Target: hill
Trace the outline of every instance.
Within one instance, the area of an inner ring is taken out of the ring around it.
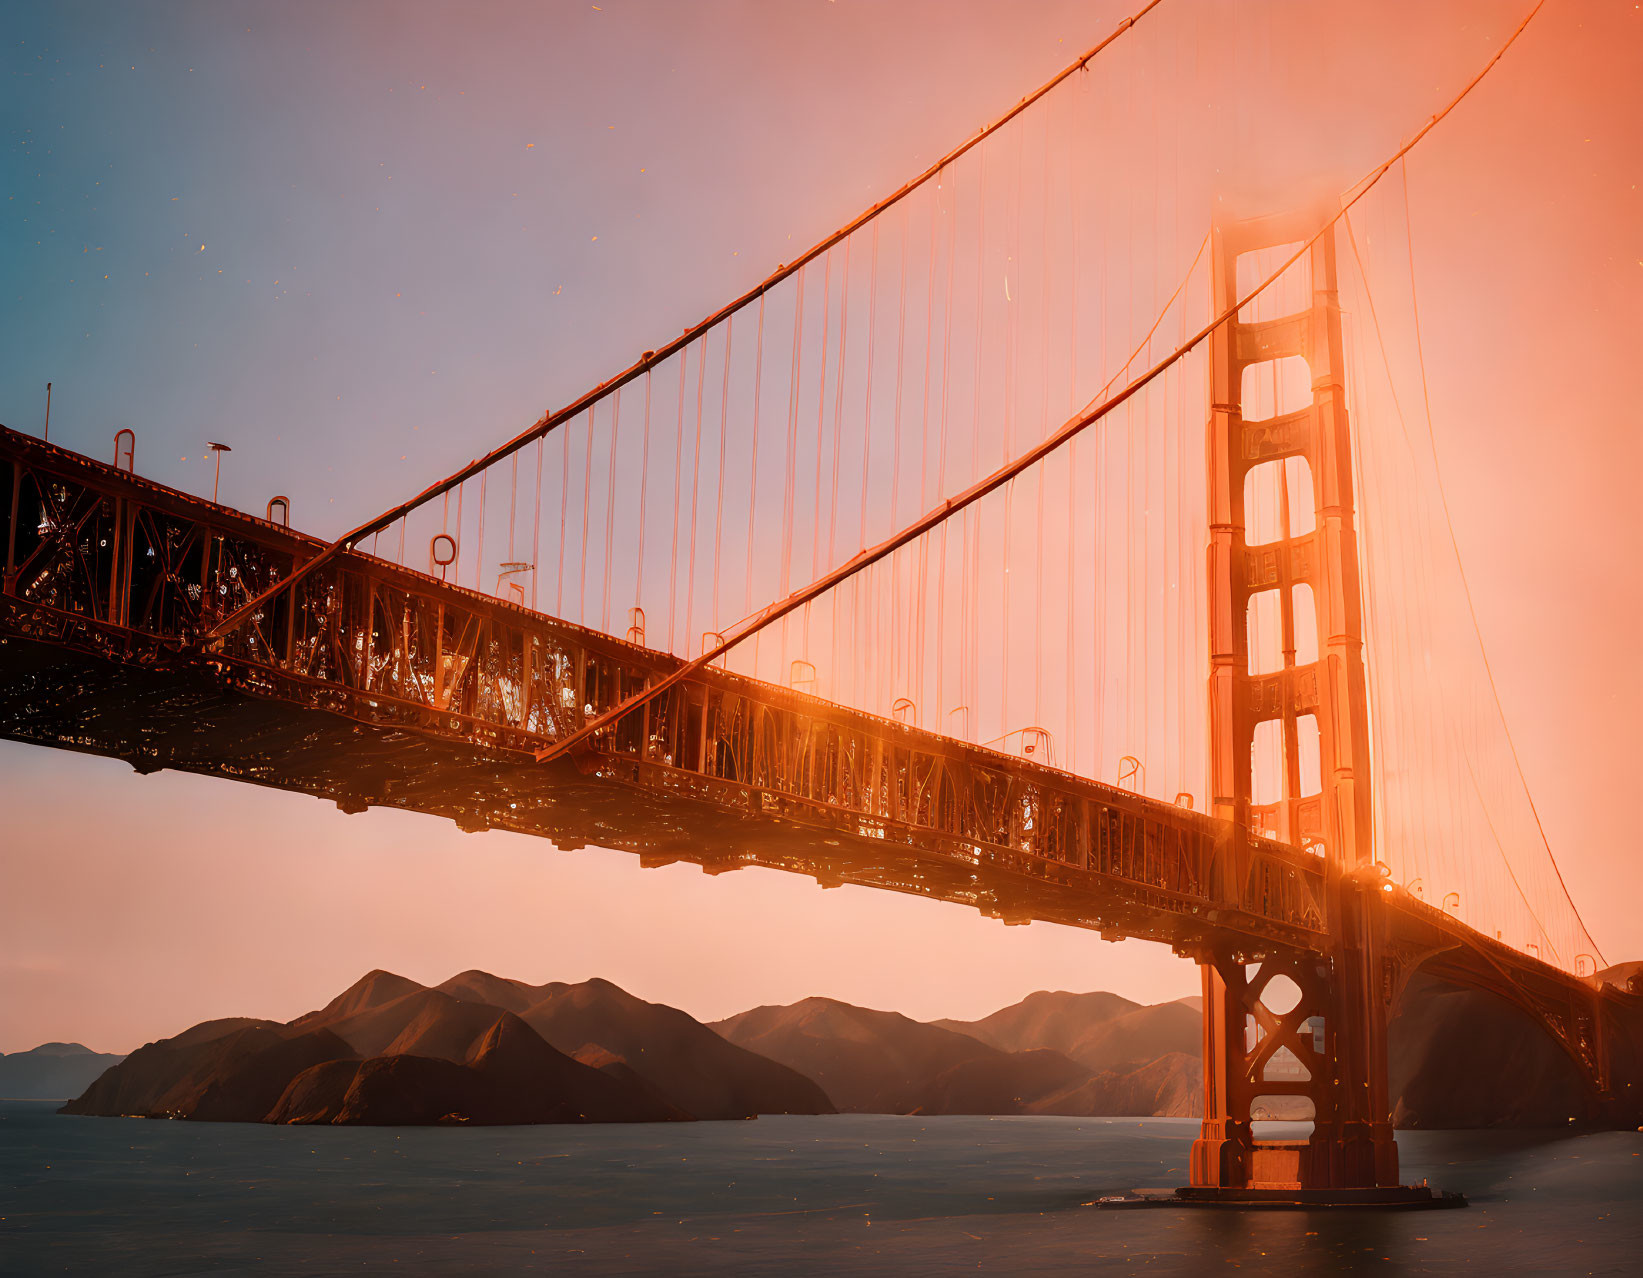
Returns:
[[[1045,1048],[1054,1050],[1095,1070],[1126,1070],[1177,1053],[1196,1056],[1201,1053],[1202,1013],[1186,1000],[1147,1006],[1104,992],[1078,994],[1061,991],[1041,991],[975,1022],[944,1020],[933,1023],[970,1036],[1001,1049],[1014,1052]]]
[[[816,1078],[841,1110],[875,1112],[1197,1116],[1202,1108],[1201,1013],[1197,998],[1145,1007],[1111,994],[1041,991],[977,1021],[914,1022],[900,1015],[813,997],[788,1006],[757,1008],[713,1025],[725,1037]],[[1417,975],[1389,1025],[1389,1062],[1395,1123],[1401,1127],[1541,1126],[1566,1124],[1570,1114],[1584,1113],[1580,1078],[1558,1045],[1523,1013],[1487,993],[1454,988]]]
[[[1040,1099],[1030,1108],[1032,1113],[1074,1116],[1129,1116],[1200,1117],[1202,1112],[1203,1071],[1200,1055],[1173,1052],[1130,1070],[1106,1070],[1097,1072],[1077,1086]]]
[[[862,1008],[831,999],[812,997],[789,1006],[761,1006],[710,1026],[731,1042],[777,1061],[816,1081],[840,1110],[859,1112],[943,1112],[941,1076],[956,1067],[979,1059],[1000,1070],[1003,1053],[965,1035],[889,1012]]]
[[[78,1095],[108,1068],[124,1059],[121,1055],[94,1052],[79,1043],[50,1042],[29,1050],[8,1054],[0,1053],[0,1099],[62,1099]]]
[[[643,1085],[572,1059],[549,1045],[513,1013],[503,1010],[460,1060],[404,1053],[318,1064],[293,1077],[266,1119],[273,1122],[399,1125],[442,1123],[505,1124],[585,1122],[672,1121],[691,1117]]]
[[[897,1013],[867,1009],[825,998],[810,998],[791,1005],[759,1007],[713,1025],[725,1037],[817,1079],[841,1111],[927,1114],[1192,1115],[1200,1104],[1202,1069],[1195,1055],[1168,1051],[1140,1064],[1095,1070],[1063,1049],[1080,1047],[1098,1060],[1130,1061],[1158,1038],[1149,1018],[1134,1015],[1149,1010],[1112,995],[1042,994],[974,1023],[914,1021]],[[1105,1035],[1092,1034],[1092,1026],[1120,1024]],[[1179,1011],[1170,1011],[1165,1022],[1171,1034]],[[1135,1036],[1127,1046],[1122,1039],[1126,1027]]]
[[[372,972],[320,1009],[286,1024],[240,1018],[201,1023],[168,1040],[146,1045],[104,1073],[62,1110],[70,1114],[160,1116],[198,1120],[368,1124],[670,1121],[692,1117],[637,1077],[583,1063],[554,1048],[508,1009],[456,998],[385,972]]]
[[[1171,1112],[1179,1110],[1178,1085],[1132,1080],[1125,1071],[1098,1072],[1048,1046],[1009,1051],[943,1025],[917,1022],[896,1013],[863,1008],[825,998],[810,998],[791,1005],[758,1007],[712,1026],[733,1041],[788,1065],[818,1081],[841,1111],[943,1114],[1104,1114],[1120,1112],[1118,1098],[1133,1095],[1164,1095]]]
[[[243,1017],[207,1022],[140,1049],[93,1081],[63,1112],[79,1114],[131,1114],[231,1121],[350,1123],[669,1121],[698,1117],[741,1118],[764,1112],[833,1112],[825,1093],[808,1078],[724,1040],[679,1010],[645,1002],[604,981],[536,986],[470,971],[431,989],[389,972],[372,971],[320,1008],[286,1024]],[[522,1009],[557,1042],[519,1015]]]
[[[101,1075],[84,1093],[61,1108],[63,1113],[86,1115],[134,1115],[222,1121],[261,1121],[279,1099],[292,1078],[313,1065],[351,1055],[347,1045],[327,1030],[298,1030],[275,1023],[240,1024],[217,1022],[196,1026],[173,1039],[147,1044]]]
[[[1561,1048],[1526,1014],[1488,993],[1454,987],[1416,974],[1388,1026],[1388,1059],[1395,1125],[1402,1127],[1556,1126],[1585,1111],[1579,1075]],[[1196,1116],[1202,1107],[1201,999],[1142,1007],[1107,993],[1078,994],[1041,991],[976,1022],[942,1021],[936,1024],[1014,1052],[1050,1048],[1096,1071],[1088,1082],[1031,1103],[1029,1112],[1087,1115],[1143,1114]],[[1602,975],[1622,981],[1633,974],[1623,968]]]
[[[1526,1014],[1493,995],[1448,985],[1418,973],[1413,977],[1388,1028],[1390,1091],[1394,1104],[1394,1125],[1401,1128],[1560,1127],[1585,1111],[1580,1075],[1562,1049]]]
[[[469,970],[431,988],[376,970],[318,1009],[287,1023],[233,1017],[202,1023],[121,1059],[58,1043],[0,1059],[0,1080],[72,1068],[82,1089],[64,1112],[300,1123],[521,1123],[742,1118],[760,1113],[870,1113],[1196,1116],[1202,1101],[1201,1015],[1195,999],[1145,1006],[1108,993],[1039,992],[976,1021],[923,1021],[821,997],[753,1009],[709,1026],[601,980],[537,985]],[[1415,977],[1389,1026],[1389,1061],[1396,1124],[1403,1127],[1559,1126],[1584,1110],[1581,1079],[1566,1054],[1525,1014],[1493,996]],[[41,1094],[46,1084],[25,1083],[0,1090]]]
[[[657,1091],[698,1117],[713,1119],[743,1118],[763,1113],[832,1113],[835,1108],[824,1089],[799,1069],[733,1043],[678,1009],[641,1000],[610,982],[596,979],[578,984],[553,983],[528,991],[537,996],[522,1013],[523,1019],[554,1046],[583,1060],[591,1052],[619,1060]]]

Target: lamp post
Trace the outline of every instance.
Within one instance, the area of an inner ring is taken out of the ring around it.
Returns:
[[[503,580],[521,574],[534,571],[534,565],[526,562],[505,562],[499,565],[499,574],[497,579],[496,596],[502,597]],[[508,584],[515,596],[515,602],[524,607],[524,590],[522,584],[510,580]]]
[[[216,453],[216,466],[213,489],[213,505],[218,504],[218,491],[220,480],[221,454],[232,450],[231,446],[221,443],[212,441],[207,443],[207,450]]]

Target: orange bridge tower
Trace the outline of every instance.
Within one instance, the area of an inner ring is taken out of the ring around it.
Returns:
[[[1209,706],[1211,807],[1216,815],[1324,857],[1330,948],[1321,955],[1216,944],[1197,954],[1203,976],[1205,1109],[1201,1135],[1193,1146],[1189,1195],[1248,1196],[1395,1186],[1399,1176],[1390,1122],[1385,1047],[1390,988],[1382,964],[1380,886],[1373,855],[1368,713],[1353,478],[1333,228],[1274,285],[1215,331],[1210,344],[1211,407],[1208,428],[1209,571]],[[1211,234],[1214,313],[1224,312],[1249,287],[1316,233],[1327,213],[1218,225]],[[1298,1115],[1311,1102],[1314,1129],[1308,1141],[1255,1140],[1251,1119]]]

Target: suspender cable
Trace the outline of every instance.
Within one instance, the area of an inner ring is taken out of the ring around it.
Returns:
[[[804,316],[805,275],[801,272],[796,292],[793,348],[790,369],[790,387],[787,440],[785,457],[786,475],[784,498],[780,572],[780,589],[783,596],[789,592],[796,491],[796,464],[800,381],[802,358],[802,339]],[[780,653],[787,653],[787,626],[784,621]]]
[[[859,550],[867,545],[867,515],[869,499],[869,475],[871,467],[873,380],[876,347],[876,323],[880,224],[875,219],[871,233],[866,367],[864,380],[861,482],[858,509],[858,536],[855,547]],[[860,706],[865,675],[865,657],[871,646],[871,631],[863,626],[861,599],[863,583],[859,577],[851,581],[852,591],[851,615],[853,655],[851,691],[852,702]],[[869,594],[869,617],[873,599]]]
[[[648,351],[626,369],[598,385],[562,409],[549,412],[515,438],[418,494],[407,502],[343,535],[276,585],[266,590],[224,619],[209,634],[216,639],[260,607],[267,596],[287,587],[338,553],[406,513],[550,431],[681,350],[725,318],[759,298],[891,206],[898,203],[1030,107],[1086,65],[1163,1],[1151,0],[1117,25],[1113,32],[994,121],[936,161],[931,167],[775,272],[759,284],[655,351]]]
[[[453,566],[453,584],[460,586],[461,568],[461,554],[463,523],[463,498],[465,490],[465,484],[457,486],[457,513],[456,520],[458,543],[458,556],[456,562]]]
[[[875,547],[862,552],[824,576],[733,627],[723,641],[614,708],[588,721],[584,726],[536,754],[542,762],[559,757],[683,680],[745,639],[886,556],[996,490],[1134,397],[1267,289],[1288,268],[1307,254],[1382,177],[1461,103],[1513,45],[1546,1],[1540,0],[1484,66],[1443,109],[1433,116],[1397,151],[1342,195],[1339,209],[1274,272],[1212,319],[1190,338],[1115,395],[1074,418],[1012,462],[944,502]]]
[[[584,491],[582,511],[582,529],[580,545],[580,574],[578,600],[578,618],[584,626],[588,623],[587,593],[586,589],[589,552],[589,540],[594,422],[594,408],[590,406],[587,417],[584,451]]]
[[[958,205],[958,192],[955,184],[948,221],[942,355],[941,397],[938,421],[938,446],[936,487],[938,495],[946,493],[948,416],[951,369],[951,354]],[[940,527],[938,562],[936,620],[936,672],[932,723],[937,731],[942,730],[945,716],[945,661],[948,632],[946,621],[946,582],[949,558],[947,524]]]
[[[1039,340],[1041,371],[1041,419],[1039,434],[1046,432],[1050,425],[1050,319],[1049,218],[1050,194],[1050,111],[1045,109],[1042,157],[1043,178],[1039,255],[1041,267],[1041,295]],[[1037,478],[1037,521],[1035,551],[1035,618],[1043,617],[1043,567],[1045,544],[1045,473],[1040,469]],[[1033,723],[1042,721],[1042,674],[1043,644],[1034,642],[1034,698]]]
[[[922,386],[919,469],[919,509],[925,509],[929,506],[928,487],[930,452],[930,418],[931,378],[933,355],[933,313],[938,245],[937,234],[937,206],[932,203],[929,233],[929,260],[927,269],[926,329],[924,337],[924,353]]]
[[[684,439],[684,420],[689,348],[680,354],[676,429],[675,433],[676,445],[675,465],[673,471],[674,489],[673,493],[671,546],[669,557],[668,630],[668,646],[670,651],[677,651],[677,589],[679,570],[677,558],[682,475],[682,454]],[[699,361],[703,353],[698,350]]]
[[[895,389],[892,431],[893,439],[890,502],[891,528],[896,527],[898,518],[902,445],[902,415],[905,362],[906,298],[907,266],[911,228],[910,213],[903,207],[899,270]],[[890,586],[889,626],[890,632],[888,650],[891,655],[888,674],[891,689],[898,686],[897,675],[902,656],[899,640],[899,624],[902,605],[899,564],[892,559],[888,574]],[[888,694],[887,688],[878,699],[881,705]]]
[[[1478,782],[1471,760],[1471,749],[1459,740],[1456,734],[1457,727],[1452,716],[1446,720],[1446,733],[1451,754],[1459,754],[1466,763],[1474,794],[1478,801],[1507,875],[1529,915],[1539,930],[1548,948],[1554,955],[1562,958],[1550,932],[1534,905],[1531,895],[1524,888],[1513,867],[1511,858],[1497,831],[1489,809],[1489,805]],[[1364,261],[1349,216],[1345,221],[1350,245],[1365,287],[1365,299],[1369,309],[1371,321],[1375,326],[1383,363],[1386,369],[1396,416],[1403,431],[1406,445],[1413,457],[1413,444],[1392,378],[1392,370],[1383,332],[1379,323]],[[1428,561],[1423,555],[1420,560],[1424,589],[1415,592],[1419,598],[1429,598],[1432,593],[1432,583],[1426,572]],[[1487,653],[1483,648],[1474,610],[1471,615],[1474,630],[1478,639],[1480,653],[1492,692],[1494,689],[1492,675],[1488,671]],[[1469,607],[1471,603],[1465,580],[1464,569],[1460,564],[1459,550],[1457,541],[1454,546],[1457,565]],[[1555,872],[1556,866],[1536,812],[1535,817],[1537,828]],[[1510,732],[1505,727],[1503,712],[1500,719],[1510,747]],[[1430,732],[1430,716],[1422,715],[1421,719]],[[1524,782],[1524,791],[1533,812],[1533,802]],[[1436,757],[1437,751],[1435,742],[1428,748],[1432,757]],[[1431,455],[1436,466],[1435,447],[1431,447]],[[1452,798],[1452,810],[1458,810],[1459,806]],[[1428,441],[1430,446],[1430,425],[1428,425]],[[1450,533],[1453,540],[1453,527],[1450,523]],[[1441,477],[1438,484],[1441,498]],[[1428,629],[1434,629],[1429,620]],[[1499,709],[1498,693],[1496,703]],[[1559,883],[1562,887],[1560,872]],[[1447,519],[1446,506],[1444,512]]]
[[[644,548],[649,469],[648,464],[651,420],[652,376],[647,372],[644,384],[644,401],[641,457],[636,572],[634,607],[643,607],[643,583],[645,560]],[[648,647],[648,635],[645,641]]]
[[[1406,159],[1399,157],[1405,224],[1410,246],[1410,290],[1416,352],[1421,379],[1428,449],[1431,455],[1440,506],[1460,570],[1463,592],[1472,624],[1477,636],[1489,687],[1500,717],[1513,764],[1519,775],[1540,838],[1545,847],[1559,886],[1567,897],[1576,921],[1592,944],[1594,956],[1600,966],[1607,966],[1606,961],[1586,926],[1568,890],[1535,804],[1505,714],[1478,621],[1475,605],[1465,573],[1444,486],[1432,431],[1431,407],[1412,258],[1412,224],[1410,220]]]
[[[821,505],[823,472],[822,457],[827,391],[828,358],[831,315],[831,251],[824,256],[822,339],[817,390],[818,397],[817,428],[815,439],[814,491],[810,545],[812,562],[811,577],[815,578],[821,572],[820,543]],[[809,659],[810,610],[807,605],[802,616],[802,645],[805,657]]]
[[[802,368],[802,339],[804,319],[804,276],[801,274],[796,293],[793,346],[790,367],[788,430],[784,459],[785,470],[780,577],[781,592],[785,594],[789,589],[796,489],[796,465],[800,379]]]
[[[545,439],[539,439],[537,440],[536,459],[535,497],[533,512],[533,528],[531,558],[533,566],[531,574],[531,607],[534,612],[537,607],[538,584],[540,576],[540,525],[542,482],[542,468]]]
[[[1184,670],[1196,672],[1195,647],[1185,621],[1191,582],[1182,580],[1189,553],[1186,548],[1193,543],[1184,478],[1189,454],[1183,401],[1186,388],[1185,370],[1177,365],[1174,405],[1175,448],[1176,552],[1169,566],[1176,587],[1174,597],[1175,612],[1176,660],[1171,668],[1182,681]],[[1196,787],[1188,741],[1195,739],[1188,726],[1188,687],[1196,688],[1196,680],[1187,675],[1189,682],[1178,686],[1175,731],[1177,746],[1177,791],[1192,794]],[[1181,112],[1173,112],[1174,214],[1171,239],[1172,247],[1181,243]],[[1182,32],[1178,26],[1172,46],[1172,73],[1177,84],[1181,79]],[[1185,306],[1180,317],[1184,329]]]
[[[449,536],[449,493],[442,495],[441,532]],[[432,560],[432,547],[430,547],[430,558],[429,567],[430,575],[434,566]],[[443,579],[444,570],[440,572]]]
[[[758,311],[749,475],[748,526],[746,548],[746,586],[744,615],[752,611],[752,587],[758,467],[758,455],[761,415],[765,299],[761,297]],[[756,638],[753,670],[756,676],[758,667],[758,646]]]
[[[613,397],[609,452],[607,463],[607,486],[605,514],[604,577],[601,596],[600,629],[610,633],[610,601],[613,572],[613,546],[614,512],[616,497],[616,479],[621,393],[619,389]]]
[[[481,475],[480,496],[476,545],[476,574],[475,589],[485,592],[483,549],[487,500],[487,490],[488,472]]]
[[[876,347],[876,319],[878,287],[879,224],[876,220],[872,228],[871,239],[870,276],[865,383],[863,406],[863,438],[861,494],[858,512],[859,520],[858,549],[865,547],[867,542],[868,480],[870,466],[872,427],[873,376]]]
[[[1123,724],[1124,751],[1136,753],[1136,706],[1145,706],[1146,690],[1140,686],[1144,677],[1137,676],[1135,652],[1138,621],[1136,599],[1134,495],[1135,485],[1135,403],[1125,405],[1123,440],[1124,469],[1123,556],[1124,577]],[[1123,332],[1128,336],[1135,314],[1134,246],[1136,235],[1136,192],[1134,182],[1126,185],[1124,284]],[[1136,115],[1135,78],[1132,73],[1124,82],[1126,118],[1133,121]],[[1137,773],[1136,790],[1142,790],[1141,774]],[[1139,747],[1141,760],[1145,763],[1145,748]]]
[[[817,383],[818,406],[815,438],[814,491],[812,506],[812,530],[810,544],[812,561],[811,576],[819,575],[821,568],[820,526],[823,479],[822,455],[824,446],[831,325],[832,320],[831,292],[832,255],[830,251],[824,258],[822,337]],[[806,616],[806,642],[808,642],[808,610]]]
[[[1078,699],[1077,672],[1081,663],[1074,659],[1077,648],[1077,552],[1078,544],[1075,500],[1078,477],[1078,443],[1075,439],[1069,446],[1066,493],[1067,527],[1065,540],[1066,562],[1066,636],[1065,640],[1066,678],[1064,692],[1067,711],[1067,727],[1064,766],[1070,771],[1078,771]],[[1067,324],[1068,342],[1068,388],[1067,411],[1072,413],[1077,401],[1078,346],[1077,335],[1080,296],[1079,257],[1078,178],[1083,165],[1075,163],[1068,170],[1067,229],[1070,286]],[[1064,146],[1071,151],[1070,119],[1076,106],[1076,99],[1067,101]]]
[[[966,716],[966,738],[971,741],[980,739],[973,729],[978,713],[980,622],[979,596],[981,511],[963,516],[968,564],[966,582],[969,595],[969,617],[961,638],[961,663],[964,668],[961,690],[964,704],[969,707]],[[971,483],[981,474],[980,428],[982,413],[981,353],[985,346],[985,312],[987,169],[988,151],[983,151],[978,160],[977,246],[975,309],[976,315],[976,338],[972,360],[972,410],[968,478]]]
[[[902,394],[904,382],[907,260],[910,220],[904,208],[903,215],[898,303],[897,351],[893,419],[893,448],[890,504],[891,526],[895,527],[898,514],[902,441]]]
[[[830,566],[835,562],[840,466],[841,462],[848,310],[852,240],[846,240],[841,294],[837,362],[834,388],[833,447],[828,510],[828,533],[825,563]],[[841,636],[837,597],[829,599],[830,609],[831,652],[829,677],[836,692],[844,686],[839,651]]]
[[[1391,365],[1377,317],[1365,262],[1358,249],[1351,219],[1345,221],[1349,245],[1363,285],[1370,323],[1375,329],[1392,400],[1393,414],[1398,422],[1405,449],[1412,464],[1416,460],[1412,441],[1392,376]],[[1436,813],[1436,804],[1428,795],[1435,786],[1431,768],[1414,768],[1412,787],[1420,792],[1420,803],[1428,818],[1420,821],[1421,840],[1418,853],[1412,850],[1421,877],[1430,879],[1433,865],[1431,831]],[[1410,609],[1399,610],[1405,660],[1394,659],[1394,671],[1407,684],[1413,653],[1426,650]],[[1400,485],[1393,491],[1401,508],[1391,526],[1399,531],[1397,535],[1400,546],[1404,544],[1402,530],[1414,526],[1418,516],[1410,486]],[[1426,701],[1414,687],[1404,686],[1393,700],[1397,707],[1423,705]],[[1431,740],[1431,715],[1422,713],[1413,718],[1414,730]],[[1399,583],[1394,598],[1409,599],[1411,594]],[[1418,568],[1424,569],[1427,556],[1421,555]],[[1438,846],[1444,841],[1439,835]]]
[[[719,427],[718,465],[715,494],[715,521],[712,577],[709,607],[709,625],[717,627],[719,614],[719,595],[725,479],[726,439],[728,423],[729,390],[734,316],[727,320],[724,364],[721,391],[721,413]]]
[[[828,536],[825,562],[829,567],[833,564],[836,551],[837,510],[843,422],[842,412],[844,399],[848,306],[852,241],[846,240],[839,319],[839,332],[834,394],[833,435],[833,449],[831,479],[831,499],[829,503]]]
[[[687,655],[694,644],[694,594],[698,521],[698,504],[706,366],[707,366],[705,338],[698,352],[698,381],[696,391],[696,415],[693,454],[693,479],[691,493],[686,578],[685,620],[684,643]]]
[[[1154,549],[1160,542],[1161,520],[1153,520],[1153,442],[1157,432],[1152,427],[1153,414],[1145,411],[1143,421],[1147,429],[1142,472],[1143,526],[1144,533],[1141,581],[1145,590],[1146,583],[1157,579],[1151,569]],[[1152,601],[1144,592],[1140,619],[1143,659],[1145,666],[1143,685],[1145,690],[1142,759],[1152,754],[1152,726],[1157,708],[1164,703],[1164,690],[1153,691],[1151,678],[1154,652],[1151,621]],[[1151,99],[1152,138],[1148,150],[1152,159],[1153,187],[1150,223],[1155,244],[1159,242],[1161,165],[1159,159],[1161,152],[1159,99],[1155,94]],[[1147,281],[1149,298],[1155,295],[1157,259],[1154,255],[1152,276]],[[1150,389],[1146,398],[1149,405],[1156,400],[1156,392]]]
[[[513,562],[515,558],[515,530],[517,499],[518,455],[516,452],[509,461],[511,465],[507,561]]]
[[[929,506],[928,486],[931,463],[929,438],[934,337],[933,311],[939,248],[939,201],[932,201],[929,234],[929,259],[927,269],[926,329],[924,339],[924,367],[921,415],[921,443],[919,465],[920,509]],[[928,654],[927,621],[929,612],[928,583],[929,543],[923,539],[918,546],[916,609],[916,648],[920,667],[913,697],[918,703],[927,705],[923,663]]]
[[[568,504],[569,490],[568,485],[570,450],[569,430],[561,433],[561,500],[559,509],[560,531],[558,545],[558,563],[556,579],[556,604],[555,615],[564,619],[564,598],[565,554],[568,535]]]
[[[1021,273],[1021,204],[1023,155],[1025,144],[1023,128],[1016,128],[1015,134],[1014,199],[1008,242],[1010,246],[1004,277],[1004,291],[1006,307],[1006,341],[1004,345],[1004,386],[1002,458],[1007,463],[1014,445],[1017,404],[1019,337],[1019,303],[1023,277]],[[1010,699],[1012,669],[1010,655],[1012,625],[1011,588],[1014,495],[1015,485],[1013,480],[1004,486],[1003,513],[1003,606],[1000,618],[1001,646],[1001,708],[1000,734],[1011,732]],[[1012,288],[1011,273],[1015,276]]]
[[[1112,432],[1104,432],[1093,442],[1096,455],[1092,467],[1095,480],[1092,507],[1093,554],[1096,568],[1092,581],[1091,616],[1093,642],[1094,736],[1094,757],[1090,775],[1099,777],[1113,752],[1109,748],[1108,729],[1109,717],[1108,674],[1108,650],[1112,645],[1107,606],[1112,592],[1112,563],[1105,545],[1107,527],[1111,520],[1112,496],[1109,485]],[[1100,206],[1097,224],[1099,243],[1096,259],[1099,265],[1098,304],[1096,331],[1097,370],[1104,372],[1109,340],[1110,221],[1110,210],[1114,201],[1107,186],[1096,187]],[[1114,93],[1104,77],[1098,86],[1100,118],[1110,117]]]

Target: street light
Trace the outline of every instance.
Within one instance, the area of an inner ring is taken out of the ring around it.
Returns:
[[[218,504],[218,491],[220,479],[221,454],[232,450],[231,446],[221,443],[212,441],[207,444],[207,450],[216,453],[216,466],[213,490],[213,505]]]
[[[507,578],[534,571],[534,564],[516,561],[500,563],[496,593],[499,598],[502,594],[502,583]],[[522,584],[516,581],[508,581],[508,587],[514,598],[514,602],[523,607],[525,603],[525,593]]]

